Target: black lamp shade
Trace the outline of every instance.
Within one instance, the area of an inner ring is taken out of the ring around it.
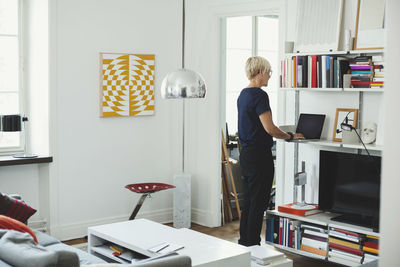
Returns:
[[[1,117],[1,130],[5,132],[16,132],[21,131],[21,116],[19,115],[5,115]]]

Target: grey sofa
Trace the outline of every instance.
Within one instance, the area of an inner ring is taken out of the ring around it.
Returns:
[[[62,267],[89,266],[134,266],[128,265],[109,264],[100,258],[76,248],[65,244],[50,236],[41,232],[35,232],[39,244],[35,244],[32,237],[28,233],[24,233],[4,229],[0,231],[0,267],[18,266],[31,267],[41,267],[39,266],[54,267],[58,266]],[[191,257],[175,255],[133,265],[140,267],[187,267],[191,266]]]

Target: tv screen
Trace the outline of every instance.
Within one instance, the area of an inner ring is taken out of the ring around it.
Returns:
[[[326,151],[320,150],[320,157],[319,188],[319,208],[323,210],[345,215],[337,220],[374,228],[378,228],[380,197],[380,181],[381,157],[337,152]]]

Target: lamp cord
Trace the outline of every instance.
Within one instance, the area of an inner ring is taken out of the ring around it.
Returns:
[[[353,128],[354,131],[357,135],[359,139],[364,147],[364,148],[367,153],[369,158],[373,164],[376,172],[377,172],[377,173],[380,178],[380,172],[378,168],[372,158],[368,150],[365,145],[360,136],[355,128]]]
[[[185,0],[183,0],[183,3],[182,8],[183,6],[182,13],[182,69],[184,69],[184,62],[185,46]]]
[[[364,148],[366,151],[369,157],[371,158],[370,154],[368,150],[365,145],[360,136],[355,128],[353,128],[354,131],[357,135],[359,139],[364,147]]]
[[[183,98],[182,109],[183,109],[182,114],[182,121],[183,119],[182,125],[183,123],[182,132],[182,173],[184,173],[185,169],[185,98]],[[185,45],[185,0],[183,0],[182,7],[182,69],[184,69],[184,65]]]

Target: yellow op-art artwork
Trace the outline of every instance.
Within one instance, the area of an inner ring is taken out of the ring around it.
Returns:
[[[101,69],[101,117],[130,116],[154,115],[154,81],[155,55],[131,54],[100,53]]]

